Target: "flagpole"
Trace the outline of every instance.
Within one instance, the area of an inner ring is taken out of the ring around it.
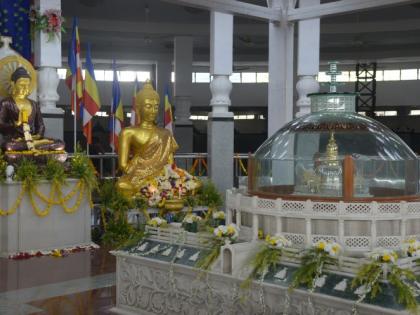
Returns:
[[[73,81],[72,83],[74,87],[73,91],[74,95],[73,100],[73,109],[74,115],[73,119],[74,133],[74,146],[73,150],[74,154],[76,152],[77,142],[77,102],[76,81],[76,76],[74,75],[72,79]]]
[[[112,117],[113,127],[113,138],[112,153],[115,153],[115,116],[113,113]]]

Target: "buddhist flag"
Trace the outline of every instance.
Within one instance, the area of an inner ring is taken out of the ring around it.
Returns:
[[[170,131],[173,135],[173,125],[172,106],[170,102],[169,93],[169,87],[167,86],[166,85],[165,92],[164,117],[164,127]]]
[[[87,140],[87,144],[92,144],[92,119],[99,110],[101,105],[97,86],[95,78],[93,65],[91,60],[90,43],[87,47],[86,64],[86,69],[84,85],[84,97],[82,105],[82,110],[83,132]]]
[[[68,58],[68,67],[66,75],[66,83],[71,91],[71,103],[72,109],[76,114],[80,113],[80,109],[83,98],[83,87],[82,66],[80,56],[80,43],[78,29],[78,19],[74,16],[73,21],[72,38],[70,44]]]
[[[140,123],[139,116],[138,118],[136,114],[135,105],[136,95],[139,90],[139,83],[137,77],[137,75],[135,81],[134,85],[134,89],[132,101],[132,107],[131,112],[130,125],[133,126],[137,125]]]
[[[113,74],[112,97],[111,111],[110,130],[111,131],[110,138],[110,144],[113,150],[114,151],[118,151],[118,138],[121,131],[123,127],[124,118],[124,114],[119,83],[117,75],[115,59],[113,62]]]

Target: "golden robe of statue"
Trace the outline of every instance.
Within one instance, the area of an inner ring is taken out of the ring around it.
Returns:
[[[173,163],[173,154],[179,148],[173,136],[167,129],[161,128],[156,125],[156,120],[159,109],[159,96],[148,80],[136,96],[136,113],[140,120],[140,125],[126,128],[121,132],[119,140],[119,168],[125,174],[120,177],[117,183],[117,187],[126,197],[131,197],[140,191],[138,190],[163,171],[165,165]]]

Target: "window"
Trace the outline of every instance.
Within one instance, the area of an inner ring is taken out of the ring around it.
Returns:
[[[362,111],[358,112],[359,115],[366,116],[366,112],[365,111]]]
[[[239,73],[232,73],[230,76],[230,81],[233,83],[241,83],[241,74]]]
[[[342,71],[342,73],[341,74],[337,76],[337,82],[349,82],[349,71]]]
[[[384,81],[399,81],[400,79],[400,70],[384,70]]]
[[[193,71],[192,76],[192,83],[195,83],[195,74]]]
[[[136,72],[132,71],[119,71],[118,73],[118,77],[120,82],[134,82],[136,77]]]
[[[143,82],[147,81],[145,80],[150,80],[151,76],[149,71],[137,71],[137,77],[138,81]]]
[[[175,81],[175,72],[171,72],[171,82],[174,83]]]
[[[104,117],[109,117],[108,113],[104,111],[99,111],[97,112],[96,112],[95,116]]]
[[[376,80],[379,81],[383,81],[384,79],[384,71],[382,70],[377,70],[376,73]]]
[[[242,79],[241,82],[244,83],[256,83],[256,73],[254,72],[242,72],[241,75]]]
[[[104,73],[104,80],[107,81],[113,81],[113,71],[111,70],[105,70]]]
[[[258,72],[257,75],[257,83],[268,83],[269,81],[269,73],[267,72]]]
[[[105,79],[105,74],[104,70],[94,70],[95,79],[98,81],[104,81]]]
[[[330,76],[326,75],[326,72],[319,72],[318,77],[318,82],[330,82]]]
[[[356,82],[357,80],[356,71],[349,71],[349,82]]]
[[[195,76],[196,78],[196,83],[210,83],[210,74],[205,72],[197,72]]]
[[[126,115],[127,118],[131,118],[132,115],[131,112],[127,112]]]
[[[402,69],[401,72],[401,80],[417,80],[418,78],[418,69]]]
[[[397,111],[394,111],[390,110],[388,111],[375,111],[375,115],[378,116],[397,116]]]
[[[412,116],[419,116],[420,114],[420,110],[410,110],[410,111],[409,115]]]

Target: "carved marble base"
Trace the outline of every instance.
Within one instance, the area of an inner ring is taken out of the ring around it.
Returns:
[[[25,193],[22,202],[14,214],[6,216],[0,216],[0,256],[7,257],[18,252],[39,251],[57,249],[81,245],[91,245],[91,233],[90,229],[91,221],[91,210],[88,199],[84,196],[79,208],[76,212],[69,214],[65,213],[62,207],[58,205],[52,206],[49,214],[44,217],[38,217],[32,208],[27,192]],[[21,182],[12,182],[8,183],[0,184],[0,209],[10,209],[21,191]],[[36,186],[44,194],[48,195],[52,185],[47,181],[43,181]],[[74,179],[66,180],[67,186],[61,187],[65,196],[74,186],[78,182]],[[46,204],[38,200],[38,197],[34,197],[38,202],[38,206],[41,210],[45,210]],[[72,207],[76,200],[77,195],[68,202],[68,206]]]
[[[227,274],[215,273],[208,274],[208,278],[204,277],[199,278],[196,270],[191,267],[173,264],[173,277],[170,276],[170,263],[144,257],[128,255],[124,252],[113,252],[117,257],[117,306],[111,310],[119,314],[248,314],[270,314],[351,315],[352,301],[326,295],[314,293],[309,300],[309,293],[296,289],[287,299],[287,287],[268,283],[261,285],[255,284],[250,291],[241,291],[239,287],[241,280]],[[407,313],[369,305],[363,304],[358,307],[358,314],[362,315],[373,314],[405,314]]]

